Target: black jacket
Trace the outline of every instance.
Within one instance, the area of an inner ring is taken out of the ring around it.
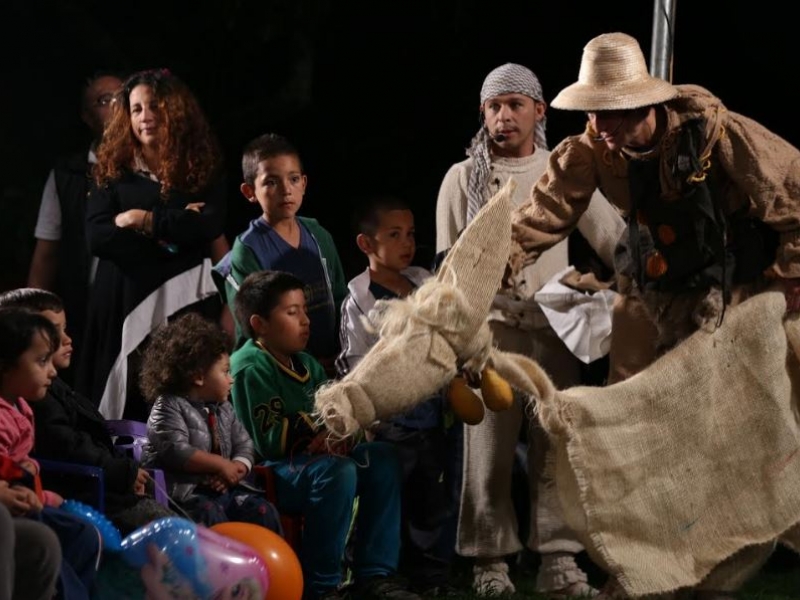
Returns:
[[[34,413],[35,437],[35,455],[41,458],[71,462],[101,467],[104,471],[106,513],[111,514],[132,506],[139,500],[132,490],[139,467],[138,463],[115,448],[105,425],[104,419],[93,404],[57,377],[43,400],[30,403]],[[89,503],[91,498],[90,491],[81,478],[70,477],[63,480],[55,490],[67,499],[73,499]]]

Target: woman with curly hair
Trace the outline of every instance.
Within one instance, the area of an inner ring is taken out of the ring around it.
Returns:
[[[257,492],[240,483],[251,469],[254,459],[253,442],[243,424],[238,420],[228,399],[233,379],[230,373],[229,342],[225,332],[196,313],[188,313],[157,329],[153,335],[143,360],[140,381],[145,398],[154,404],[147,422],[149,444],[144,447],[142,461],[145,466],[164,469],[170,497],[195,520],[208,526],[229,520],[244,521],[258,524],[280,533],[278,512],[264,497],[263,492]]]
[[[130,418],[145,421],[148,413],[135,382],[144,343],[153,329],[180,311],[193,310],[217,316],[221,306],[210,274],[212,245],[224,239],[225,189],[221,166],[221,155],[204,113],[188,87],[166,69],[138,72],[127,79],[112,104],[112,114],[99,147],[87,207],[86,231],[92,254],[100,258],[91,294],[84,352],[78,368],[76,387],[96,402],[105,418]]]

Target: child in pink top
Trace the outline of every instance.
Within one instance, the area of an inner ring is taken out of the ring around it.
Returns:
[[[35,401],[43,399],[51,382],[56,375],[51,356],[60,344],[60,337],[54,326],[45,318],[25,311],[9,309],[2,321],[3,334],[0,343],[0,455],[10,459],[38,480],[39,464],[29,456],[34,446],[33,413],[26,400]],[[64,500],[55,492],[43,492],[39,499],[46,505],[58,507]],[[37,484],[37,495],[42,488]]]

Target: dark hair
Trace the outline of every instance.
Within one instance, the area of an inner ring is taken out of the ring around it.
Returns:
[[[153,333],[146,347],[140,375],[140,387],[146,400],[152,402],[164,394],[184,395],[190,390],[194,379],[208,370],[222,355],[230,352],[230,343],[226,334],[215,324],[196,313],[190,312],[156,329]]]
[[[103,79],[105,77],[112,77],[115,79],[119,79],[120,82],[125,81],[125,75],[119,72],[109,69],[98,69],[85,77],[80,83],[80,106],[82,111],[91,108],[88,102],[87,96],[91,88],[99,79]]]
[[[363,234],[372,237],[375,235],[380,225],[380,220],[383,214],[396,210],[411,210],[408,204],[403,200],[398,197],[392,196],[374,196],[367,199],[360,204],[354,212],[352,224],[356,234]]]
[[[300,164],[301,172],[303,168],[298,150],[288,140],[279,134],[271,133],[267,133],[252,140],[245,146],[242,156],[242,169],[244,182],[250,185],[254,185],[259,163],[264,160],[278,156],[295,156]]]
[[[0,308],[0,377],[16,364],[21,356],[30,348],[36,333],[40,333],[46,337],[50,343],[51,353],[56,351],[60,345],[60,336],[56,328],[50,320],[28,309],[17,307]]]
[[[49,291],[37,288],[19,288],[0,294],[0,308],[9,308],[13,307],[26,309],[30,311],[40,312],[49,310],[56,313],[63,312],[64,306],[62,301],[59,296]]]
[[[93,83],[102,78],[109,77],[115,78],[124,81],[128,75],[122,71],[116,69],[98,68],[86,76],[84,80],[84,89],[88,89]]]
[[[234,311],[237,320],[249,338],[254,338],[255,334],[249,322],[252,315],[258,315],[267,319],[272,310],[279,305],[282,296],[287,292],[299,289],[305,291],[305,284],[292,274],[280,271],[256,271],[247,276],[241,285],[234,299]]]
[[[81,86],[80,93],[81,106],[85,106],[87,92],[94,84],[97,80],[107,77],[117,78],[121,82],[125,80],[125,75],[121,72],[110,69],[98,69],[93,72],[84,79]]]

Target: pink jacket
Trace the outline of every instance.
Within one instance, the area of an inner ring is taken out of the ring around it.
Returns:
[[[24,399],[18,398],[15,404],[0,397],[0,455],[10,457],[14,462],[19,463],[24,460],[28,460],[36,465],[37,473],[39,468],[38,462],[29,457],[34,445],[34,430],[32,409]],[[59,506],[58,497],[51,492],[44,490],[42,501],[49,506]]]

